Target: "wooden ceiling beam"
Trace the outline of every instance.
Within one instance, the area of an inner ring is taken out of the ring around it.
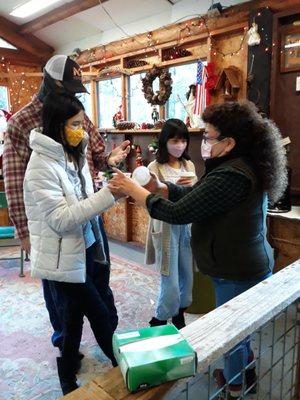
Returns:
[[[10,43],[18,49],[26,51],[34,56],[43,62],[47,61],[52,55],[54,51],[53,48],[34,36],[30,34],[20,34],[18,31],[18,25],[12,22],[1,16],[0,17],[0,36],[5,40]]]
[[[16,50],[1,48],[0,53],[0,63],[5,63],[10,62],[10,64],[34,66],[42,66],[43,62],[39,59],[33,55],[25,51],[21,50]]]
[[[95,6],[99,6],[100,2],[99,0],[84,0],[86,1],[79,0],[75,0],[71,2],[63,5],[35,19],[27,23],[20,26],[19,33],[31,33],[42,29],[74,15],[78,13],[86,10]],[[107,2],[109,0],[101,0],[101,3]]]
[[[268,7],[275,12],[279,12],[282,11],[299,6],[300,4],[300,0],[251,0],[246,2],[228,7],[225,11],[229,16],[232,13],[234,13],[242,11],[252,11],[250,10],[261,8]]]

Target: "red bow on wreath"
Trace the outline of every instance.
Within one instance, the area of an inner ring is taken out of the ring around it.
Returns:
[[[207,75],[207,79],[205,84],[206,92],[206,106],[207,106],[211,103],[211,99],[212,93],[216,85],[218,76],[215,73],[215,65],[213,62],[209,62],[206,67]]]

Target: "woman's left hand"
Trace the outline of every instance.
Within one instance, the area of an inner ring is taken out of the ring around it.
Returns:
[[[138,184],[130,178],[129,178],[119,170],[117,168],[113,168],[114,174],[112,179],[110,179],[108,186],[109,190],[115,195],[119,196],[124,195],[129,196],[134,189],[138,186]]]

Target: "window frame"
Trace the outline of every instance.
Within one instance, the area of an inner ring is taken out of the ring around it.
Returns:
[[[9,88],[7,84],[0,84],[0,87],[4,87],[6,88],[7,98],[7,107],[8,105],[7,109],[3,108],[4,109],[7,111],[10,111],[11,109],[10,93],[10,92]]]

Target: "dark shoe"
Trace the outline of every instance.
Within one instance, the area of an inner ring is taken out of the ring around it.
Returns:
[[[216,384],[219,389],[220,389],[226,385],[226,380],[224,376],[223,371],[222,369],[215,369],[213,372],[213,377]]]
[[[149,324],[151,327],[165,325],[167,324],[167,320],[160,320],[154,317],[149,321]]]
[[[184,314],[184,310],[185,312],[186,308],[181,308],[180,307],[179,312],[176,316],[172,317],[172,322],[175,326],[177,329],[181,329],[186,326],[185,321]]]
[[[118,366],[117,360],[116,360],[114,356],[111,360],[112,364],[112,365],[114,368]]]
[[[217,385],[218,389],[223,389],[219,396],[218,395],[218,399],[228,399],[230,400],[239,398],[242,394],[242,384],[234,385],[232,384],[228,385],[228,389],[226,386],[226,380],[224,376],[223,371],[222,369],[217,369],[213,371],[213,377]]]
[[[69,360],[66,360],[61,357],[57,357],[57,364],[59,379],[62,391],[64,395],[65,395],[75,390],[79,387],[76,382],[75,367]]]
[[[81,362],[84,357],[84,354],[80,352],[78,352],[78,357],[76,362],[75,360],[75,374],[77,374],[81,368]]]

